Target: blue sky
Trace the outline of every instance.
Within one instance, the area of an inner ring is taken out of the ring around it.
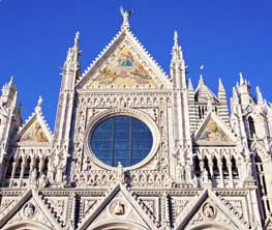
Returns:
[[[196,87],[200,73],[199,66],[205,64],[203,72],[206,83],[217,93],[218,78],[221,77],[229,95],[232,87],[239,78],[239,72],[242,71],[251,84],[254,92],[256,85],[260,86],[264,96],[268,101],[272,101],[272,75],[271,71],[272,63],[272,0],[266,0],[185,0],[121,0],[38,0],[0,0],[0,86],[8,81],[11,75],[14,75],[17,88],[19,92],[19,99],[23,104],[23,118],[26,119],[32,112],[40,95],[44,97],[43,112],[53,130],[59,91],[61,67],[65,59],[67,50],[72,44],[75,32],[80,30],[81,36],[80,46],[82,50],[82,72],[119,30],[122,20],[118,9],[122,5],[127,9],[134,9],[133,15],[130,20],[132,30],[150,53],[160,64],[168,74],[171,55],[170,54],[173,41],[173,31],[178,30],[188,69],[188,75]]]

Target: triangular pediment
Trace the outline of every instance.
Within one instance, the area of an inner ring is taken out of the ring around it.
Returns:
[[[124,30],[120,32],[99,56],[83,75],[82,79],[78,84],[78,88],[83,89],[94,89],[105,88],[114,89],[119,88],[123,89],[140,88],[166,88],[171,86],[167,76],[134,36],[131,31]]]
[[[209,189],[205,189],[197,198],[193,200],[188,204],[185,207],[176,218],[176,225],[175,230],[186,229],[194,229],[194,226],[197,226],[202,229],[209,229],[209,227],[212,229],[233,230],[236,229],[248,229],[248,226],[241,220],[236,216],[236,212],[233,208],[229,208],[223,204],[217,196]],[[222,223],[228,223],[227,227]]]
[[[100,202],[88,217],[88,215],[84,217],[79,227],[80,230],[85,229],[99,229],[103,227],[110,226],[125,226],[132,230],[137,229],[143,230],[152,229],[156,229],[155,218],[151,218],[150,215],[147,215],[148,211],[147,209],[145,210],[137,201],[127,190],[122,184],[119,184]]]
[[[1,214],[0,223],[0,228],[2,229],[19,228],[26,225],[30,227],[34,227],[38,229],[62,229],[63,226],[58,222],[47,208],[43,202],[41,197],[35,190],[29,190],[18,199],[14,202],[10,204],[6,210]]]
[[[217,115],[212,112],[210,112],[202,122],[199,127],[195,134],[195,141],[199,143],[208,144],[234,144],[235,142],[235,138],[231,131],[229,129],[224,123]]]
[[[52,137],[48,126],[42,115],[38,113],[33,113],[31,117],[27,120],[25,124],[18,133],[15,138],[15,141],[21,144],[27,144],[31,143],[42,144],[51,142]]]

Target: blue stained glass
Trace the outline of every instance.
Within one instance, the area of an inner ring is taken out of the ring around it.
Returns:
[[[152,140],[152,138],[151,133],[143,132],[133,132],[132,134],[132,138],[135,140],[145,140],[149,141],[151,137]]]
[[[97,141],[101,141],[99,140],[104,141],[111,140],[112,138],[112,133],[108,132],[107,133],[105,132],[101,133],[97,133],[93,136],[93,140]]]
[[[114,148],[115,150],[124,149],[129,149],[130,142],[119,141],[115,141],[114,144]]]
[[[118,141],[129,141],[129,136],[130,138],[129,133],[118,132],[116,133],[115,134],[115,140]]]
[[[151,149],[153,141],[152,135],[147,125],[138,119],[130,116],[114,116],[103,121],[97,125],[92,134],[90,141],[90,145],[92,150],[98,159],[110,166],[117,167],[119,161],[125,167],[131,166],[138,163],[144,159],[149,153]]]
[[[115,123],[114,128],[114,132],[117,133],[127,133],[125,134],[129,135],[130,129],[130,128],[129,124],[123,123],[122,125],[121,123],[119,124]]]
[[[108,132],[111,127],[112,127],[113,121],[112,119],[107,119],[109,120],[105,120],[104,123],[103,121],[101,125],[96,128],[97,130],[97,132]]]

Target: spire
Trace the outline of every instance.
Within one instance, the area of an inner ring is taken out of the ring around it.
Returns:
[[[77,31],[75,35],[73,47],[69,48],[68,51],[66,60],[64,65],[68,65],[73,63],[77,65],[78,67],[79,65],[79,60],[80,52],[78,44],[79,44],[79,37],[80,33],[78,32]]]
[[[177,31],[174,31],[174,35],[173,37],[174,43],[173,45],[171,55],[172,53],[172,58],[170,66],[170,68],[171,74],[170,72],[171,78],[172,78],[174,83],[174,87],[185,89],[187,85],[186,85],[185,66],[185,62],[183,58],[182,50],[178,43],[178,35]]]
[[[260,89],[257,85],[256,89],[257,101],[258,104],[262,104],[264,102],[262,94]]]
[[[181,46],[179,46],[178,42],[179,36],[178,38],[178,33],[175,29],[174,34],[174,42],[172,50],[172,61],[176,60],[179,61],[183,60],[183,55],[182,51]]]
[[[73,49],[76,50],[74,49],[78,50],[78,48],[79,38],[80,34],[78,30],[75,35],[74,42],[74,43]]]
[[[174,47],[177,47],[178,49],[178,33],[175,29],[174,34]]]
[[[126,11],[121,5],[120,10],[121,14],[123,18],[123,22],[121,28],[121,30],[130,30],[129,18],[132,14],[132,10]]]

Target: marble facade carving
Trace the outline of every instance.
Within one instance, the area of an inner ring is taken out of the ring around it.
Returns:
[[[219,229],[223,230],[272,229],[272,177],[271,173],[272,157],[272,107],[263,99],[260,89],[256,90],[257,98],[252,97],[249,84],[241,73],[239,83],[233,89],[229,114],[225,89],[220,79],[217,96],[210,90],[201,75],[198,85],[195,89],[186,75],[183,53],[178,40],[178,35],[175,31],[169,77],[160,67],[140,43],[130,29],[129,20],[131,13],[122,9],[124,21],[119,32],[82,75],[80,65],[79,33],[76,34],[74,44],[69,50],[63,67],[62,80],[58,106],[55,130],[51,132],[42,113],[42,99],[40,98],[32,115],[23,124],[17,101],[17,92],[13,80],[3,86],[0,102],[0,176],[1,180],[0,213],[0,228],[5,230],[18,229],[80,229],[100,230],[104,229],[181,230]],[[153,139],[152,149],[146,158],[137,164],[124,168],[121,163],[116,167],[109,166],[101,162],[90,148],[90,136],[97,122],[115,115],[127,115],[132,116],[146,123],[152,133]]]

